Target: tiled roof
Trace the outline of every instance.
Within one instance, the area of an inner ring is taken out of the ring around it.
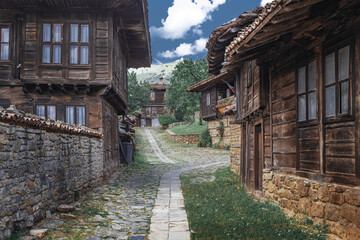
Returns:
[[[0,109],[0,121],[3,122],[15,125],[19,125],[25,127],[45,130],[51,132],[57,132],[66,134],[87,136],[101,138],[103,134],[95,130],[82,126],[73,126],[61,121],[56,121],[46,120],[37,116],[19,111],[13,106],[11,106],[7,109]]]
[[[186,92],[200,92],[218,83],[222,82],[222,80],[228,81],[234,78],[234,74],[225,72],[214,76],[212,76],[197,83],[191,86],[186,89]]]

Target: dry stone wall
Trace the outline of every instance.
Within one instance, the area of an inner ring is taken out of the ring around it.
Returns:
[[[59,204],[72,202],[75,196],[83,192],[87,192],[103,182],[103,142],[100,134],[92,130],[81,128],[72,127],[66,124],[46,122],[41,119],[35,119],[12,113],[8,114],[0,110],[0,239],[3,239],[13,231],[24,229],[31,226],[37,221],[45,217],[47,210],[54,211]]]
[[[240,166],[241,146],[241,129],[242,129],[240,124],[236,124],[232,123],[230,125],[230,130],[231,134],[230,139],[230,167],[233,172],[239,175],[240,175]]]
[[[207,122],[207,127],[209,131],[212,138],[212,143],[214,144],[218,142],[219,140],[218,132],[217,129],[219,126],[219,121],[223,122],[224,126],[224,133],[219,145],[221,147],[230,146],[231,144],[231,130],[230,128],[231,122],[235,120],[235,115],[226,115],[221,118],[222,119],[216,120],[212,120]]]
[[[170,141],[183,144],[195,144],[199,142],[200,140],[200,135],[198,134],[190,134],[178,135],[169,130],[166,130],[166,134]]]
[[[316,221],[328,225],[329,239],[342,239],[353,240],[360,239],[360,187],[355,187],[315,181],[290,174],[277,171],[271,171],[265,168],[263,176],[263,194],[266,198],[271,199],[280,204],[284,211],[289,216],[310,216]]]

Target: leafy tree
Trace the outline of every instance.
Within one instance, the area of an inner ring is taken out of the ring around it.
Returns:
[[[128,75],[128,100],[129,114],[133,114],[139,111],[141,111],[141,108],[149,103],[149,99],[151,91],[149,82],[146,81],[142,82],[138,82],[137,80],[136,73],[131,71]]]
[[[168,108],[171,112],[184,112],[186,117],[187,121],[190,122],[190,115],[194,115],[200,108],[201,93],[185,92],[186,88],[210,76],[207,72],[207,63],[204,59],[196,61],[189,59],[185,59],[177,64],[173,70],[172,75],[169,86],[168,85],[166,96],[166,104]]]
[[[175,116],[168,115],[160,115],[159,118],[159,123],[163,126],[167,126],[177,121],[176,120],[174,117]]]

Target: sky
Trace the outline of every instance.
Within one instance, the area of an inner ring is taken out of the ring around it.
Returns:
[[[206,58],[206,50],[205,46],[212,31],[222,25],[236,18],[244,12],[265,4],[272,0],[148,0],[149,18],[153,64],[159,64],[171,62],[184,58],[189,58],[196,60]]]

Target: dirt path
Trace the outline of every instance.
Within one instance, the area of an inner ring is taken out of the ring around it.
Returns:
[[[137,129],[137,153],[147,159],[148,163],[132,165],[119,170],[118,176],[107,184],[82,197],[82,199],[74,204],[78,208],[75,213],[76,219],[62,219],[59,213],[54,213],[51,218],[42,221],[35,227],[50,229],[46,239],[59,239],[63,240],[78,239],[89,239],[94,240],[105,239],[112,240],[129,239],[133,240],[150,239],[160,240],[165,239],[189,239],[190,235],[186,215],[179,176],[182,172],[196,168],[222,165],[229,163],[229,152],[198,148],[193,145],[182,145],[169,142],[163,131],[154,129]]]

